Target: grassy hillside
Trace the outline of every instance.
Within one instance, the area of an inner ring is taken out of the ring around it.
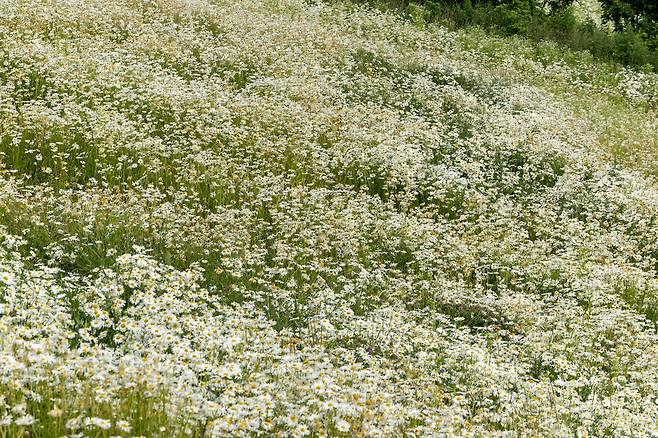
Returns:
[[[457,32],[349,3],[318,3],[295,0],[0,0],[0,437],[104,436],[656,436],[658,425],[658,76],[595,61],[588,53],[573,53],[555,44],[491,36],[474,28]]]

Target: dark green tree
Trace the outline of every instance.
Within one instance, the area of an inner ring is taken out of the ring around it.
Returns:
[[[612,23],[616,32],[630,31],[636,33],[645,40],[647,45],[654,50],[658,49],[658,0],[601,0],[604,22]]]
[[[655,24],[658,20],[658,1],[654,0],[601,0],[604,20],[613,24],[616,31],[620,32],[627,29],[639,30],[651,23]]]

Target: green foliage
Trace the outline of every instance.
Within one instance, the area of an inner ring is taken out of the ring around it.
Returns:
[[[574,50],[587,50],[596,58],[635,67],[650,66],[658,70],[658,35],[656,31],[658,24],[647,19],[638,20],[636,25],[619,28],[620,32],[611,33],[599,27],[591,21],[583,23],[576,19],[570,7],[572,0],[549,0],[541,2],[534,0],[480,0],[474,4],[470,1],[437,3],[429,1],[423,4],[425,13],[424,21],[437,21],[449,28],[478,26],[504,36],[518,35],[527,37],[535,41],[556,41]],[[418,5],[413,5],[414,12],[409,11],[409,15],[418,16]]]
[[[648,47],[655,50],[658,49],[658,2],[651,0],[602,0],[602,17],[605,22],[612,23],[616,32],[632,32],[642,38]],[[638,50],[633,48],[635,54]],[[624,43],[628,40],[624,38]]]
[[[554,14],[559,13],[565,10],[573,4],[575,0],[543,0],[541,3],[542,9],[549,11],[550,14]]]
[[[654,32],[651,36],[656,37],[655,28],[658,21],[658,3],[652,0],[601,0],[603,19],[608,22],[613,23],[616,31],[620,32],[630,28],[652,32]]]
[[[411,19],[413,23],[421,27],[425,25],[425,18],[427,14],[425,10],[422,6],[412,3],[408,7],[408,12]]]
[[[642,37],[637,33],[632,30],[628,29],[613,35],[613,44],[611,48],[613,52],[613,56],[619,60],[624,64],[638,66],[643,64],[647,60],[652,60],[653,65],[658,67],[656,56],[656,52],[652,52]]]

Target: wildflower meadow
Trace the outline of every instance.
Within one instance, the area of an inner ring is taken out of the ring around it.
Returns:
[[[450,29],[354,2],[299,0],[0,0],[0,437],[404,437],[657,437],[658,425],[658,73],[621,66],[547,42],[492,35],[478,28]]]

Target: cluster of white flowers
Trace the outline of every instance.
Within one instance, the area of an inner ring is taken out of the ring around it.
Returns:
[[[658,436],[658,119],[650,99],[658,90],[656,74],[611,71],[594,63],[581,71],[555,58],[556,48],[544,45],[544,59],[517,41],[415,26],[389,14],[350,4],[313,4],[300,0],[0,0],[0,436],[225,436]]]
[[[638,72],[628,69],[622,69],[617,75],[619,82],[619,87],[621,88],[628,98],[638,101],[649,101],[653,100],[655,105],[658,102],[654,102],[658,97],[655,93],[657,87],[656,82],[658,80],[655,74]]]

